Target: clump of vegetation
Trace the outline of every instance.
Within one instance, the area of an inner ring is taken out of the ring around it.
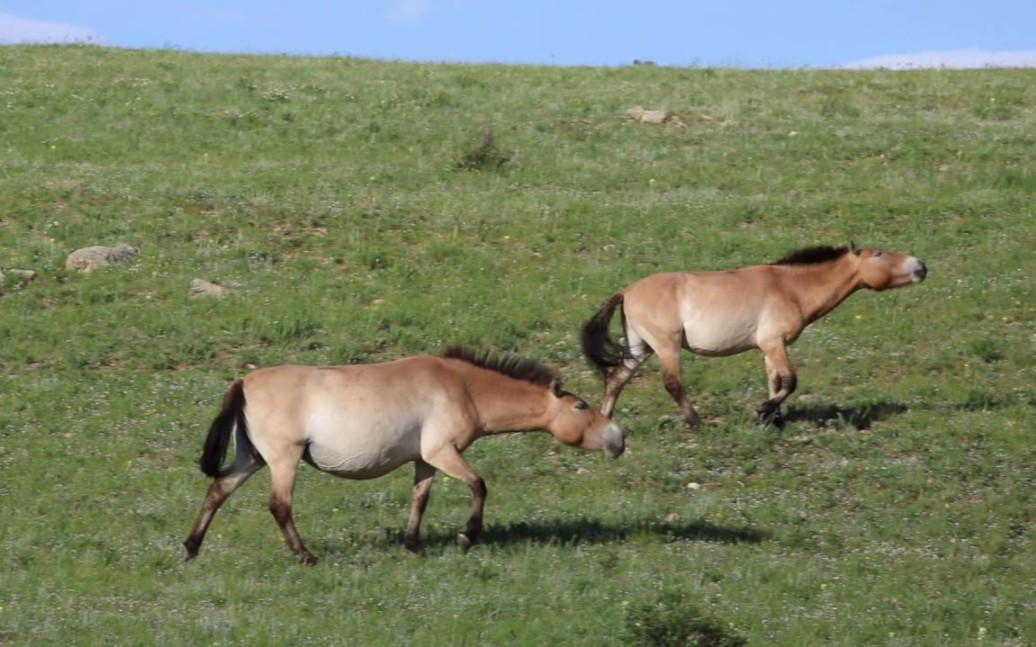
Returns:
[[[684,595],[670,590],[649,601],[631,605],[627,613],[624,628],[624,643],[643,646],[735,647],[746,645],[747,641],[734,633],[687,601]]]
[[[478,141],[469,147],[456,161],[457,169],[473,171],[499,170],[506,166],[513,157],[513,153],[502,149],[498,146],[495,130],[490,124],[483,128]]]
[[[968,344],[967,349],[970,354],[975,357],[986,363],[990,363],[999,361],[1003,359],[1003,354],[1000,350],[996,340],[986,337],[971,340]]]

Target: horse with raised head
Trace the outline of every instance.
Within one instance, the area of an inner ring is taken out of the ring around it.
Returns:
[[[329,474],[350,479],[367,479],[381,476],[409,462],[415,465],[411,510],[405,533],[405,547],[421,554],[420,525],[436,470],[467,483],[472,493],[472,509],[464,531],[457,537],[462,550],[467,551],[480,535],[487,489],[484,480],[468,466],[460,454],[478,438],[502,432],[545,431],[564,444],[617,457],[625,450],[620,428],[581,398],[563,390],[557,374],[538,363],[451,347],[441,356],[420,356],[379,364],[317,367],[288,365],[257,370],[234,382],[224,397],[223,405],[208,431],[200,463],[203,473],[213,478],[194,527],[184,543],[188,560],[196,556],[213,516],[233,491],[266,464],[271,468],[271,492],[269,508],[291,550],[306,564],[317,560],[303,544],[292,518],[292,502],[297,466],[301,460]],[[234,458],[228,467],[223,465],[232,435],[235,441]]]
[[[780,406],[796,387],[797,379],[786,350],[809,324],[822,317],[859,289],[883,290],[921,283],[928,273],[925,264],[916,257],[875,249],[857,249],[851,244],[847,247],[810,247],[791,252],[773,264],[752,266],[728,271],[664,272],[643,278],[609,298],[583,327],[581,339],[585,357],[606,379],[602,413],[611,418],[618,395],[641,364],[656,352],[662,365],[664,385],[692,429],[701,422],[689,399],[681,379],[680,348],[705,356],[727,356],[758,348],[764,354],[769,398],[756,408],[760,424],[782,424]],[[609,325],[616,310],[620,308],[624,340],[620,343],[610,338]]]

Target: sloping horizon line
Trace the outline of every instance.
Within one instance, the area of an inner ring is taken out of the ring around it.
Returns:
[[[942,68],[965,69],[1002,68],[1027,68],[1036,67],[1036,50],[1003,51],[969,48],[967,49],[881,55],[851,62],[838,66],[844,69],[885,69],[896,70]]]

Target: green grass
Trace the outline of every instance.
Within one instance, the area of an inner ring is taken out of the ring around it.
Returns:
[[[0,644],[532,644],[1027,645],[1036,638],[1034,521],[1036,289],[1034,285],[1036,71],[761,71],[635,67],[610,69],[401,64],[350,59],[217,56],[73,46],[0,48],[0,267],[36,270],[39,279],[25,286],[9,275],[0,288]],[[687,434],[650,361],[623,394],[616,417],[628,434],[629,453],[616,462],[558,447],[537,433],[482,441],[467,456],[490,486],[484,541],[463,557],[453,542],[468,513],[469,492],[455,480],[438,478],[426,519],[429,557],[419,560],[401,547],[410,494],[410,470],[369,482],[344,482],[304,469],[297,487],[299,532],[322,560],[314,569],[295,565],[266,509],[267,479],[262,473],[226,503],[196,561],[182,565],[182,546],[207,485],[195,466],[203,434],[229,381],[256,366],[385,360],[465,342],[544,360],[562,371],[569,389],[599,401],[601,386],[578,353],[578,328],[608,295],[637,278],[662,269],[719,269],[774,260],[791,248],[849,241],[921,255],[932,273],[919,288],[856,296],[807,331],[791,350],[800,378],[784,430],[758,429],[749,412],[766,395],[760,356],[684,360],[685,379],[707,426]],[[80,246],[119,243],[137,245],[143,254],[130,264],[84,275],[65,271],[64,258]],[[622,116],[634,104],[674,111],[687,128],[634,124]],[[221,283],[233,292],[221,301],[189,298],[193,277]]]

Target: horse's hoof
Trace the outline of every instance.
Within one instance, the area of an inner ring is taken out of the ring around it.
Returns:
[[[423,544],[419,543],[408,543],[404,545],[406,549],[420,557],[426,557],[426,552]]]
[[[316,564],[318,560],[314,555],[307,551],[299,554],[299,561],[303,564],[308,566],[312,566]]]
[[[462,553],[466,554],[474,544],[473,540],[464,533],[460,533],[458,536],[458,543],[461,549]]]

